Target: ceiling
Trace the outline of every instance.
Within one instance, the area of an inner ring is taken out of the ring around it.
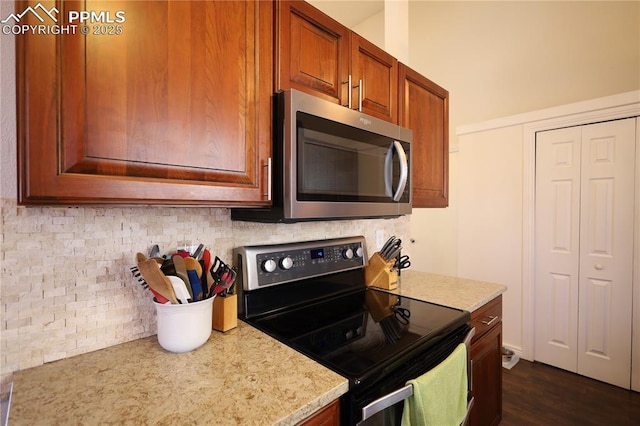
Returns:
[[[315,7],[347,27],[352,28],[372,16],[384,10],[384,0],[309,0],[307,1]]]

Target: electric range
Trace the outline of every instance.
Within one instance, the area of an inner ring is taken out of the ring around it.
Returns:
[[[395,294],[391,292],[366,286],[364,280],[364,268],[367,264],[366,242],[363,236],[337,239],[242,247],[234,249],[234,262],[238,268],[239,318],[349,379],[349,392],[341,398],[342,423],[348,425],[360,422],[364,406],[432,368],[446,358],[469,333],[470,314],[467,312]],[[397,424],[401,414],[401,407],[397,406],[383,413],[375,424]]]

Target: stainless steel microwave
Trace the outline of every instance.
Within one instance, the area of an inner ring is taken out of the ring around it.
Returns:
[[[359,218],[394,217],[411,213],[411,150],[412,134],[410,130],[314,96],[295,90],[288,90],[276,94],[274,98],[274,126],[271,193],[274,206],[270,208],[244,208],[232,209],[232,219],[265,222],[289,222]]]

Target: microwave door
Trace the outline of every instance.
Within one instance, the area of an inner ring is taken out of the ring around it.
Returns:
[[[367,202],[395,203],[394,196],[401,197],[407,182],[408,168],[407,158],[401,145],[392,141],[392,150],[388,147],[390,139],[374,135],[365,140],[346,138],[320,130],[298,127],[297,200],[304,201]],[[400,164],[400,175],[395,192],[389,196],[391,190],[394,171],[394,152],[397,152]]]
[[[397,141],[393,141],[389,147],[385,159],[385,168],[384,166],[385,174],[385,193],[395,201],[400,201],[405,190],[408,179],[408,162],[406,153],[403,148],[401,143]],[[393,190],[393,155],[394,151],[397,152],[399,160],[399,175],[397,188],[395,192]]]

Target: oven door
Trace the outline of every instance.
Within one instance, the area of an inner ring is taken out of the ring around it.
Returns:
[[[390,372],[388,376],[383,383],[379,383],[365,391],[351,391],[343,397],[343,424],[356,424],[360,426],[397,426],[401,424],[404,405],[404,400],[413,395],[413,389],[411,385],[404,385],[407,381],[420,376],[433,368],[448,357],[459,343],[463,342],[467,348],[468,395],[467,416],[463,424],[467,422],[469,412],[473,404],[472,387],[472,366],[470,358],[470,348],[471,340],[475,332],[474,328],[465,327],[464,332],[452,334],[446,342],[442,342],[437,349],[432,347],[428,353],[417,356]]]

